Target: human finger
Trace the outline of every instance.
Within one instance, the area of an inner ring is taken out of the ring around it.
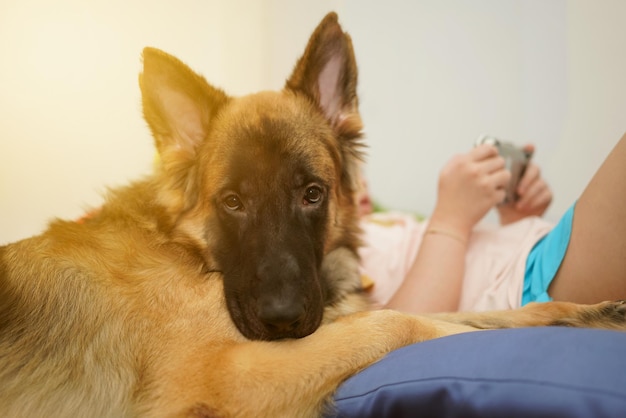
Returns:
[[[552,194],[548,189],[544,189],[540,194],[536,195],[528,202],[523,206],[518,206],[523,203],[518,202],[515,207],[518,212],[526,214],[525,216],[532,215],[538,216],[542,216],[545,212],[549,206],[552,200]]]
[[[527,167],[518,185],[516,190],[519,195],[524,195],[529,187],[535,183],[540,179],[541,173],[539,166],[531,162],[530,162]]]
[[[501,171],[506,171],[506,163],[505,159],[498,154],[493,156],[482,160],[476,163],[480,172],[487,174],[492,174]]]
[[[489,158],[493,157],[499,154],[497,147],[491,144],[480,144],[470,150],[469,155],[474,161],[480,161]]]
[[[523,193],[518,192],[519,198],[516,203],[516,207],[521,210],[527,209],[531,206],[534,199],[538,195],[545,189],[545,185],[541,184],[541,182],[535,182],[525,189]]]
[[[530,155],[534,154],[536,148],[534,144],[530,143],[528,143],[524,145],[523,144],[522,149],[526,152],[532,154]]]
[[[516,208],[520,210],[533,212],[539,209],[543,211],[548,207],[552,200],[552,192],[547,183],[540,181],[535,183],[527,189],[526,193],[522,196],[516,204]]]
[[[489,176],[489,178],[494,187],[499,190],[502,189],[504,190],[508,185],[510,181],[511,177],[511,173],[507,170],[502,169],[497,171],[492,172]]]

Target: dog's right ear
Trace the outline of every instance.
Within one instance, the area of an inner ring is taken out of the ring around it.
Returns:
[[[357,67],[351,40],[348,34],[343,31],[339,23],[336,13],[332,12],[324,17],[311,36],[304,53],[297,63],[293,72],[286,84],[287,88],[304,94],[316,104],[339,136],[350,139],[358,138],[361,134],[362,124],[358,110],[357,83]]]
[[[218,110],[228,99],[224,92],[209,85],[203,77],[195,73],[186,65],[176,58],[160,50],[148,47],[143,50],[143,71],[139,77],[142,96],[143,114],[151,130],[164,166],[179,163],[181,159],[194,159],[197,147],[207,136],[210,120]]]

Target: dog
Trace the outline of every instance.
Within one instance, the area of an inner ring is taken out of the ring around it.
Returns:
[[[336,14],[330,12],[318,26],[283,89],[234,98],[215,87],[176,58],[154,48],[145,48],[140,83],[144,113],[161,160],[151,176],[109,192],[102,207],[82,222],[55,220],[42,235],[0,247],[0,415],[14,417],[293,417],[320,416],[340,382],[399,347],[437,337],[488,328],[561,325],[624,329],[626,306],[619,301],[587,306],[562,303],[536,304],[511,312],[414,316],[386,310],[369,310],[358,273],[359,231],[354,198],[362,149],[362,122],[358,111],[357,68],[350,37],[342,30]]]

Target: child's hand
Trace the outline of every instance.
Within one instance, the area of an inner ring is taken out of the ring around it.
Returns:
[[[437,203],[430,223],[442,226],[464,235],[468,235],[476,223],[495,205],[503,200],[505,196],[504,190],[510,179],[510,172],[505,169],[505,161],[498,153],[496,147],[488,144],[481,144],[467,153],[454,156],[441,170],[439,179]]]
[[[497,207],[499,214],[501,224],[505,225],[516,221],[528,216],[542,216],[549,206],[552,201],[553,197],[552,191],[546,182],[541,176],[540,168],[531,161],[528,166],[516,190],[519,197],[518,201],[505,205],[501,205]],[[534,151],[534,146],[529,144],[524,147],[530,151]]]

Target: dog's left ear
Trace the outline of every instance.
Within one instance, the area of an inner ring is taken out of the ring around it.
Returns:
[[[305,94],[319,107],[333,128],[340,136],[352,139],[359,137],[361,133],[362,124],[358,110],[357,83],[357,68],[354,54],[351,39],[342,29],[338,22],[338,16],[334,13],[329,13],[318,26],[312,35],[304,53],[297,63],[291,77],[287,80],[286,88]]]
[[[155,48],[146,47],[143,51],[143,71],[140,75],[140,83],[144,116],[152,132],[156,145],[164,164],[193,158],[199,145],[206,137],[211,119],[228,98],[222,91],[209,85],[203,77],[194,72],[177,58]]]

